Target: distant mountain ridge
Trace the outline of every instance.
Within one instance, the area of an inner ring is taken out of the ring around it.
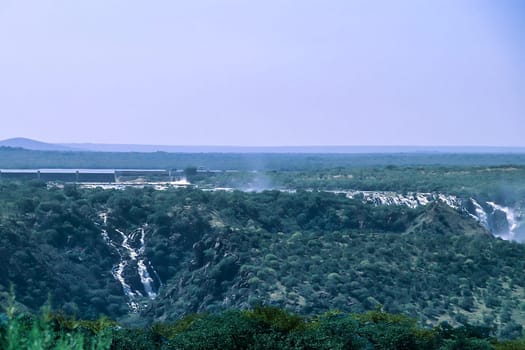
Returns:
[[[0,141],[0,146],[24,148],[29,150],[50,151],[74,151],[97,152],[127,152],[150,153],[155,152],[178,153],[307,153],[344,154],[415,153],[428,153],[432,154],[441,153],[445,154],[452,153],[503,153],[525,154],[525,147],[466,146],[350,146],[322,146],[317,145],[289,146],[244,146],[222,145],[158,145],[136,144],[108,144],[86,143],[50,143],[19,137]]]
[[[12,138],[0,141],[0,147],[4,146],[5,147],[21,148],[30,150],[49,151],[75,151],[79,150],[63,145],[48,143],[26,138],[18,137],[16,138]]]

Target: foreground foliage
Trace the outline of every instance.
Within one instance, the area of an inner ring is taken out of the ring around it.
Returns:
[[[104,318],[94,321],[75,320],[59,314],[43,313],[39,315],[6,313],[0,323],[0,345],[2,349],[79,349],[135,349],[313,349],[364,349],[390,350],[403,349],[446,350],[450,349],[473,350],[510,350],[525,349],[525,340],[498,341],[487,327],[467,325],[455,328],[443,323],[433,328],[422,328],[412,319],[403,315],[385,313],[379,309],[360,314],[349,314],[333,311],[316,316],[306,318],[275,307],[258,306],[246,311],[232,310],[210,315],[190,315],[174,323],[155,324],[145,328],[124,328]]]

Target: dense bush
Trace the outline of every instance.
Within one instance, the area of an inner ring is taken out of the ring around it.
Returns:
[[[47,312],[39,315],[17,314],[11,309],[0,324],[0,344],[2,348],[22,350],[31,349],[132,349],[136,350],[149,349],[280,349],[330,349],[425,350],[440,349],[477,350],[494,349],[498,350],[523,349],[524,340],[502,342],[494,338],[489,329],[469,325],[453,328],[445,322],[434,328],[421,328],[415,320],[399,314],[390,314],[377,310],[361,314],[346,314],[334,311],[307,318],[273,307],[258,306],[254,309],[245,311],[231,310],[211,315],[192,315],[171,324],[163,323],[144,328],[124,328],[106,319],[91,321],[78,320]]]
[[[118,190],[88,190],[69,185],[62,188],[38,182],[14,183],[0,181],[0,301],[11,283],[14,287],[18,301],[35,311],[51,296],[52,307],[78,317],[95,319],[101,314],[133,323],[138,317],[130,312],[121,286],[111,273],[120,258],[101,236],[102,213],[107,213],[107,228],[114,236],[117,229],[129,232],[146,226],[145,253],[163,283],[157,298],[140,300],[142,322],[175,321],[189,313],[215,312],[232,308],[247,309],[257,302],[283,308],[306,315],[322,313],[333,308],[347,312],[362,312],[382,305],[387,312],[405,313],[433,326],[444,319],[456,326],[468,322],[494,327],[499,337],[520,338],[525,311],[520,291],[525,287],[524,245],[493,238],[469,217],[440,204],[412,209],[400,206],[376,206],[333,193],[306,191],[291,193],[276,191],[253,193],[216,191],[208,192],[190,188],[156,191],[150,188]],[[390,183],[387,174],[413,174],[413,183],[420,182],[419,169],[386,168],[361,170],[363,179],[374,177],[375,185]],[[433,169],[429,176],[420,175],[428,185],[461,183],[444,175],[451,169]],[[493,180],[494,173],[520,174],[521,168],[515,170],[469,170]],[[392,186],[401,186],[393,179]],[[437,177],[441,170],[444,180]]]

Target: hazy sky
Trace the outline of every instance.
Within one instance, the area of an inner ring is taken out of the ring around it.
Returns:
[[[237,1],[163,0],[146,1],[124,0],[0,0],[0,139],[21,136],[52,142],[77,142],[208,145],[472,145],[525,146],[525,1],[487,0],[352,1],[348,0],[241,0]]]

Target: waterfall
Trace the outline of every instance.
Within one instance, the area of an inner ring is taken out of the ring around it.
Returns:
[[[470,200],[474,207],[475,214],[469,213],[472,217],[478,221],[481,225],[490,230],[490,227],[488,221],[488,216],[485,210],[475,199],[471,198]]]
[[[141,234],[140,239],[140,247],[138,252],[141,258],[137,262],[139,277],[140,275],[141,282],[147,294],[150,299],[156,299],[157,294],[154,290],[154,281],[151,277],[146,266],[144,262],[145,242],[145,229],[143,226],[140,230]]]
[[[153,286],[153,280],[150,276],[149,274],[146,266],[143,259],[141,259],[137,262],[139,277],[140,275],[141,282],[149,298],[153,300],[157,297],[157,293],[154,291]]]
[[[492,202],[487,202],[482,205],[473,198],[467,199],[439,193],[427,193],[411,192],[404,194],[388,191],[355,191],[331,191],[335,193],[344,193],[349,198],[360,198],[364,202],[370,203],[374,205],[400,205],[412,208],[428,204],[435,201],[440,201],[454,209],[459,210],[468,215],[477,221],[494,235],[506,240],[520,240],[518,230],[520,227],[520,216],[514,209],[502,206]],[[495,212],[502,212],[505,216],[505,220],[498,220]],[[505,227],[508,223],[508,229]]]
[[[157,297],[158,287],[162,285],[157,273],[145,256],[145,244],[147,224],[130,232],[125,232],[117,228],[108,228],[107,213],[103,213],[99,215],[104,223],[101,229],[101,234],[106,244],[114,250],[118,255],[120,260],[118,264],[114,265],[112,269],[112,274],[117,281],[121,284],[123,292],[129,299],[128,305],[132,311],[139,311],[146,295],[151,301]],[[150,272],[154,275],[155,279],[151,276]]]
[[[493,208],[493,212],[499,211],[504,213],[508,224],[508,232],[500,233],[496,232],[496,234],[503,239],[508,240],[514,240],[516,231],[519,225],[516,215],[513,209],[499,205],[493,202],[486,202]]]
[[[457,196],[432,193],[427,193],[411,192],[404,194],[388,191],[336,191],[336,193],[346,193],[347,198],[355,198],[357,195],[362,196],[364,202],[371,203],[375,205],[401,205],[413,208],[420,206],[429,204],[431,202],[438,200],[455,209],[462,207],[462,202]]]

